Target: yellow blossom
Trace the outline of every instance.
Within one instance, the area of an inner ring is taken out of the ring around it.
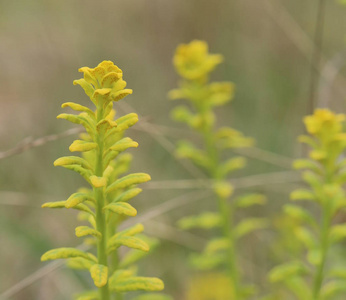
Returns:
[[[202,78],[213,70],[217,65],[221,63],[223,59],[222,55],[216,54],[208,54],[208,46],[206,42],[197,40],[195,40],[187,44],[183,44],[179,45],[176,51],[173,61],[175,67],[178,73],[183,77],[190,80],[196,80]]]
[[[123,73],[121,69],[116,66],[113,62],[109,61],[103,61],[95,68],[83,67],[78,70],[84,74],[84,78],[73,81],[74,85],[80,85],[85,91],[88,96],[96,103],[103,101],[107,103],[111,101],[117,101],[132,93],[132,89],[125,89],[126,85],[126,81],[123,80]]]
[[[323,132],[327,131],[331,134],[336,134],[342,132],[342,125],[345,118],[345,114],[336,114],[327,109],[316,109],[313,115],[308,116],[304,118],[304,122],[307,130],[309,134],[316,135],[323,134]]]

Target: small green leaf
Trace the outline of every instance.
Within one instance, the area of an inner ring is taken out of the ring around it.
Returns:
[[[68,267],[72,269],[77,269],[81,270],[84,269],[89,270],[93,264],[91,261],[80,257],[78,257],[74,258],[68,259],[67,264]]]
[[[131,216],[133,217],[137,215],[137,210],[132,206],[128,203],[122,202],[115,202],[117,203],[112,203],[104,207],[103,210],[108,210],[121,215]]]
[[[141,236],[142,239],[149,245],[150,249],[149,253],[140,250],[134,249],[129,250],[120,261],[119,266],[121,268],[125,268],[131,265],[132,265],[144,257],[153,252],[153,251],[159,244],[158,240],[154,238],[150,238],[145,236]]]
[[[293,166],[294,169],[309,169],[315,172],[320,172],[320,169],[317,163],[308,159],[298,159],[294,161]]]
[[[75,165],[79,165],[84,168],[87,169],[91,170],[93,169],[91,165],[84,159],[80,157],[76,156],[67,156],[59,158],[58,159],[54,161],[54,166],[58,166]]]
[[[83,89],[89,98],[91,98],[94,92],[94,90],[93,86],[89,83],[83,78],[82,79],[74,80],[73,83],[75,85],[80,85]]]
[[[236,226],[235,231],[236,237],[239,238],[244,236],[256,230],[262,229],[267,227],[268,226],[268,222],[266,219],[260,218],[250,218],[243,220]]]
[[[246,164],[246,159],[243,157],[242,157],[238,156],[240,157],[235,157],[228,160],[223,163],[220,167],[221,167],[221,171],[220,172],[225,176],[230,173],[237,170],[244,168]]]
[[[102,238],[102,234],[98,231],[95,229],[91,228],[87,226],[79,226],[75,228],[75,233],[77,237],[83,237],[89,235],[95,236],[96,238],[100,239]]]
[[[316,248],[317,244],[316,239],[312,234],[311,231],[304,227],[299,226],[294,229],[294,233],[297,238],[304,244],[306,248],[311,250],[312,249]]]
[[[215,238],[217,239],[213,239],[209,242],[208,243],[205,249],[205,253],[209,255],[211,255],[221,250],[223,250],[227,249],[231,247],[230,242],[228,239],[224,238]]]
[[[196,148],[191,142],[187,141],[180,141],[177,146],[177,148],[176,152],[178,157],[183,158],[187,158],[191,160],[197,165],[207,169],[210,168],[211,161],[207,154],[202,150]]]
[[[328,282],[322,287],[321,294],[321,298],[324,300],[331,299],[337,295],[345,295],[346,289],[346,281],[344,280],[333,280]]]
[[[73,102],[66,102],[61,105],[62,108],[69,107],[76,111],[80,111],[88,113],[88,115],[95,118],[95,115],[93,111],[87,107],[81,105]]]
[[[110,289],[115,291],[118,292],[124,292],[141,290],[144,291],[160,291],[164,289],[164,285],[162,281],[160,279],[152,277],[129,277],[131,278],[119,279],[113,283],[115,284],[110,285]]]
[[[111,150],[119,152],[125,151],[127,149],[133,147],[135,148],[138,147],[138,143],[134,141],[130,138],[128,137],[126,137],[118,141],[112,146],[110,148]]]
[[[144,231],[144,226],[142,224],[138,223],[114,235],[115,239],[116,238],[120,236],[126,235],[127,236],[132,236],[136,234],[140,233]]]
[[[72,208],[83,202],[88,201],[94,201],[94,199],[89,196],[91,195],[84,193],[74,193],[66,200],[65,207],[68,208]]]
[[[216,213],[206,212],[197,216],[193,216],[185,217],[179,220],[178,223],[178,227],[181,229],[186,230],[194,228],[213,229],[211,228],[219,227],[222,225],[221,220],[221,216]]]
[[[265,204],[267,199],[266,198],[264,195],[258,194],[248,194],[237,197],[234,202],[236,206],[240,208],[246,208],[255,205],[263,205]]]
[[[89,170],[85,169],[82,167],[78,165],[65,165],[64,168],[74,171],[78,173],[89,183],[90,183],[90,179],[89,178],[92,174],[93,173]]]
[[[333,242],[337,242],[341,240],[346,238],[346,224],[341,224],[337,225],[334,225],[331,230],[330,235],[331,241]]]
[[[114,202],[126,202],[138,195],[138,194],[142,192],[142,189],[138,188],[132,188],[122,193],[116,197],[113,201]]]
[[[284,281],[290,278],[295,276],[304,274],[307,272],[306,268],[301,262],[295,261],[296,262],[292,262],[280,265],[273,268],[270,272],[269,277],[270,281],[274,283],[277,282]]]
[[[320,177],[318,176],[314,173],[310,171],[305,171],[303,174],[303,178],[305,182],[306,182],[312,187],[316,189],[320,189],[319,188],[324,185],[323,184],[321,181]]]
[[[316,198],[315,194],[310,190],[306,189],[298,189],[294,191],[293,191],[290,196],[291,200],[315,200]]]
[[[123,177],[117,180],[113,183],[107,187],[106,192],[109,193],[115,190],[120,189],[124,189],[129,187],[135,184],[138,184],[146,182],[150,180],[151,180],[151,176],[145,173],[134,173]]]
[[[104,286],[107,284],[108,276],[108,269],[106,266],[99,264],[94,264],[90,269],[90,273],[96,287],[100,287],[99,288]]]
[[[97,262],[97,258],[93,255],[90,253],[86,253],[80,250],[73,248],[58,248],[47,251],[45,254],[42,255],[41,260],[42,261],[71,258],[77,257],[81,257],[92,261]]]
[[[108,241],[107,250],[108,254],[115,250],[121,246],[125,246],[131,248],[141,250],[147,252],[149,251],[149,245],[145,242],[139,238],[132,236],[125,236],[121,235],[117,237]]]
[[[97,148],[98,147],[97,143],[84,141],[82,140],[76,140],[70,145],[69,150],[72,152],[86,152]]]
[[[136,124],[138,121],[138,115],[135,113],[131,113],[124,116],[123,116],[116,120],[117,126],[114,130],[116,132],[121,132]]]
[[[57,119],[64,119],[76,124],[80,124],[83,125],[89,134],[93,134],[95,132],[94,128],[92,124],[88,118],[90,119],[90,118],[87,113],[82,113],[78,115],[77,115],[62,113],[57,116]]]
[[[115,271],[114,272],[111,276],[110,276],[108,281],[110,286],[112,286],[116,283],[115,282],[120,280],[129,278],[135,275],[135,270],[133,269],[119,269]]]
[[[198,270],[202,270],[204,271],[213,269],[221,265],[225,264],[226,258],[225,254],[223,253],[214,253],[211,255],[204,253],[200,254],[192,254],[189,259],[190,263],[192,267]]]
[[[40,207],[45,208],[66,208],[66,201],[57,201],[55,202],[49,202],[45,203]],[[86,212],[89,214],[92,214],[90,215],[95,216],[94,212],[87,206],[81,203],[71,208]]]
[[[327,276],[330,278],[336,278],[345,279],[346,281],[346,269],[343,267],[336,267],[328,271]]]
[[[288,204],[284,206],[284,212],[291,217],[304,222],[313,226],[313,227],[317,226],[315,219],[314,219],[310,213],[310,212],[303,208],[295,205]]]

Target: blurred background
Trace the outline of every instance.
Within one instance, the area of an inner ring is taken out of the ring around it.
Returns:
[[[83,290],[90,282],[89,274],[69,270],[60,263],[40,263],[40,255],[52,247],[77,246],[81,241],[74,236],[74,228],[78,223],[75,212],[40,209],[42,202],[63,200],[85,183],[75,173],[53,167],[53,161],[60,156],[68,155],[68,147],[77,134],[72,124],[54,118],[63,111],[60,105],[68,100],[89,106],[89,101],[81,89],[72,85],[73,80],[81,77],[77,68],[84,66],[94,67],[103,60],[112,60],[122,69],[129,88],[134,89],[134,94],[115,107],[120,115],[129,112],[140,114],[140,122],[127,133],[141,145],[132,152],[134,156],[131,172],[146,172],[152,175],[152,182],[142,186],[146,189],[135,202],[148,234],[161,239],[161,245],[140,266],[142,275],[162,277],[166,284],[166,292],[178,300],[188,299],[201,300],[205,298],[194,294],[210,279],[197,276],[187,265],[187,254],[202,248],[208,236],[204,232],[180,233],[174,225],[178,219],[197,210],[214,208],[214,204],[198,183],[203,174],[185,161],[181,161],[174,156],[174,143],[181,138],[193,138],[183,126],[170,120],[170,111],[178,103],[167,100],[167,92],[177,85],[178,78],[172,66],[172,57],[177,45],[196,39],[207,40],[211,52],[224,55],[225,61],[213,74],[213,80],[232,81],[236,86],[236,95],[233,101],[217,111],[219,125],[229,125],[256,139],[256,148],[242,152],[249,158],[248,167],[234,178],[236,187],[266,193],[270,201],[265,209],[247,212],[274,220],[293,187],[299,183],[299,176],[290,170],[291,158],[300,157],[302,151],[295,138],[303,132],[302,117],[309,112],[309,100],[311,96],[311,60],[314,55],[314,40],[319,1],[315,0],[131,0],[75,0],[45,1],[41,0],[21,1],[0,0],[0,293],[1,299],[26,300],[68,300],[75,293]],[[321,65],[315,65],[321,76],[315,83],[315,106],[329,106],[339,112],[343,111],[346,96],[345,61],[346,8],[335,1],[326,1]],[[246,280],[256,282],[266,290],[266,273],[274,262],[270,247],[276,234],[267,229],[245,239],[240,247],[242,269]]]

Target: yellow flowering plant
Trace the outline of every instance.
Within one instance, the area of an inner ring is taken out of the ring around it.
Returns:
[[[336,114],[327,109],[316,109],[313,115],[305,117],[304,121],[308,135],[299,136],[300,142],[307,144],[311,148],[308,158],[295,160],[294,169],[304,169],[303,178],[309,188],[296,189],[291,195],[292,201],[308,201],[316,205],[320,213],[314,215],[310,210],[295,204],[288,204],[284,206],[284,212],[291,218],[296,220],[298,225],[293,228],[294,236],[292,243],[300,243],[306,254],[306,258],[297,258],[276,267],[270,273],[270,280],[274,283],[280,283],[288,289],[296,298],[301,300],[342,299],[346,289],[346,269],[341,265],[333,264],[332,259],[337,243],[346,238],[346,224],[337,222],[337,213],[346,208],[346,197],[344,187],[346,180],[346,160],[341,156],[346,147],[346,133],[344,129],[345,116],[341,114]]]
[[[192,142],[183,140],[178,143],[177,148],[178,157],[189,159],[204,170],[213,183],[211,187],[218,206],[218,212],[205,212],[198,215],[185,217],[178,222],[178,226],[184,230],[196,228],[209,229],[217,228],[220,234],[208,242],[202,253],[191,255],[191,265],[200,270],[209,270],[218,269],[227,272],[231,287],[232,299],[245,299],[254,292],[253,287],[242,283],[241,276],[239,269],[236,248],[239,239],[255,230],[267,227],[267,221],[262,218],[246,218],[239,221],[235,219],[236,211],[254,205],[261,205],[265,203],[265,197],[258,194],[250,194],[233,197],[234,191],[233,187],[229,182],[229,174],[245,166],[246,162],[244,157],[238,156],[222,160],[226,150],[252,146],[254,142],[252,138],[245,137],[241,132],[229,127],[216,128],[215,124],[216,118],[214,112],[214,108],[225,104],[232,100],[234,93],[234,85],[230,82],[209,82],[209,74],[224,60],[220,54],[209,54],[207,42],[196,40],[187,44],[183,44],[177,47],[173,62],[177,72],[182,78],[178,88],[173,90],[169,94],[170,99],[184,99],[188,101],[189,107],[185,105],[176,106],[172,113],[172,117],[177,121],[185,123],[194,131],[198,133],[202,141],[202,147],[195,146]]]
[[[134,264],[148,252],[151,245],[155,245],[156,241],[148,238],[141,234],[144,229],[141,223],[120,231],[118,227],[125,218],[137,216],[137,210],[128,202],[143,190],[135,186],[150,180],[150,175],[143,173],[137,173],[121,176],[127,171],[131,160],[131,156],[122,152],[130,148],[137,147],[138,143],[129,138],[123,136],[126,130],[137,123],[138,117],[134,112],[113,120],[116,114],[112,104],[133,93],[131,89],[125,89],[126,83],[123,79],[123,71],[110,61],[103,61],[95,68],[84,67],[78,70],[84,74],[83,78],[74,81],[74,85],[80,85],[96,107],[94,110],[82,105],[70,102],[64,103],[61,107],[69,107],[81,113],[77,115],[62,113],[57,118],[84,125],[86,132],[81,135],[81,139],[76,140],[69,146],[70,152],[82,152],[82,156],[68,156],[57,159],[53,164],[78,172],[86,181],[91,188],[81,188],[64,201],[44,203],[42,207],[57,208],[71,208],[81,211],[79,219],[89,222],[88,226],[78,226],[75,230],[76,236],[85,238],[86,244],[96,246],[96,254],[79,249],[67,247],[50,250],[42,255],[41,261],[60,259],[68,259],[68,265],[73,268],[89,270],[92,279],[98,289],[89,291],[76,296],[77,300],[108,300],[112,299],[121,300],[125,292],[141,290],[146,291],[161,291],[165,286],[159,278],[137,276]],[[163,300],[168,298],[161,294],[151,294],[137,296],[135,300],[152,299]],[[131,248],[124,257],[119,257],[118,250],[122,246]]]

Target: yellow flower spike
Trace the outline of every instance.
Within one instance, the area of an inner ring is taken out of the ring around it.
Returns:
[[[181,44],[177,49],[173,61],[178,73],[183,77],[190,80],[194,80],[202,78],[209,73],[214,70],[215,67],[223,61],[222,55],[216,54],[208,54],[208,46],[206,42],[197,40],[195,40],[187,44]]]
[[[149,247],[146,236],[135,236],[143,231],[143,226],[139,224],[121,231],[117,229],[125,217],[132,217],[137,215],[137,210],[127,202],[143,191],[135,186],[150,180],[150,175],[143,173],[128,174],[131,158],[131,154],[119,154],[131,147],[136,148],[139,144],[125,135],[125,131],[139,120],[135,113],[130,113],[114,120],[115,113],[113,101],[117,101],[132,93],[132,89],[125,89],[127,83],[123,79],[123,71],[110,61],[104,61],[94,68],[83,67],[78,70],[83,73],[83,78],[73,81],[74,85],[80,85],[97,108],[91,109],[86,106],[71,102],[64,103],[62,107],[69,107],[80,114],[61,114],[56,118],[66,120],[84,127],[87,131],[80,135],[80,139],[73,142],[68,149],[72,152],[82,152],[82,156],[66,156],[55,160],[54,164],[79,173],[86,181],[90,187],[80,188],[65,201],[48,202],[41,206],[57,209],[62,208],[68,208],[79,210],[78,220],[88,222],[90,226],[78,226],[75,230],[76,236],[84,238],[84,243],[96,248],[97,258],[93,255],[74,248],[59,248],[47,252],[42,257],[42,261],[54,259],[66,259],[73,260],[72,266],[82,269],[89,269],[94,285],[99,289],[77,299],[87,299],[91,294],[93,299],[108,300],[120,297],[118,291],[124,292],[138,290],[161,290],[164,284],[158,279],[136,277],[132,272],[128,277],[128,281],[120,283],[108,280],[115,277],[120,271],[129,274],[126,266],[120,266],[117,251],[120,246],[124,246],[134,249],[149,252]]]
[[[345,131],[342,127],[346,117],[342,114],[337,114],[327,109],[316,109],[313,114],[305,117],[304,121],[308,135],[300,136],[299,141],[306,144],[311,148],[308,158],[297,160],[293,166],[298,169],[304,169],[302,177],[307,187],[298,189],[291,193],[291,201],[309,201],[314,202],[314,210],[310,211],[298,205],[284,205],[284,211],[286,216],[290,217],[293,222],[299,221],[294,229],[290,228],[290,233],[284,237],[290,245],[302,244],[304,251],[298,251],[290,262],[275,267],[270,274],[271,280],[280,282],[294,293],[298,290],[303,299],[333,299],[324,295],[329,284],[341,280],[342,276],[335,276],[330,282],[330,270],[333,270],[333,262],[329,259],[332,254],[331,250],[339,240],[332,235],[342,227],[342,235],[346,238],[346,224],[337,224],[338,211],[346,209],[345,192],[346,175],[343,168],[344,160],[341,159],[346,148],[345,138]],[[289,282],[294,278],[301,283],[304,289],[291,286]],[[308,254],[305,258],[304,252]]]
[[[245,299],[244,292],[244,287],[237,263],[238,258],[234,249],[237,245],[237,222],[235,216],[239,207],[235,201],[229,201],[233,196],[233,188],[228,179],[228,174],[244,167],[245,163],[244,159],[237,157],[227,160],[223,160],[225,150],[232,148],[252,147],[254,140],[229,127],[217,129],[216,115],[213,107],[224,105],[233,99],[235,87],[232,82],[209,82],[209,75],[223,60],[222,55],[209,53],[207,42],[195,40],[187,44],[178,45],[173,61],[176,70],[182,78],[177,89],[172,90],[169,94],[170,99],[183,99],[189,101],[189,109],[181,106],[174,111],[173,116],[176,120],[185,123],[200,135],[202,147],[196,146],[190,142],[182,141],[178,144],[176,153],[181,157],[189,159],[198,166],[204,169],[208,177],[212,182],[213,200],[218,202],[218,213],[184,218],[178,223],[185,229],[195,228],[208,229],[217,227],[221,239],[227,240],[227,244],[234,246],[224,249],[224,253],[211,253],[204,251],[191,257],[191,263],[194,268],[208,270],[219,267],[224,268],[228,273],[228,277],[234,287],[234,294],[231,299]],[[256,229],[262,229],[264,223],[253,219],[244,219],[251,220],[243,225],[242,234],[247,234]],[[248,207],[264,201],[247,201],[244,207]]]

